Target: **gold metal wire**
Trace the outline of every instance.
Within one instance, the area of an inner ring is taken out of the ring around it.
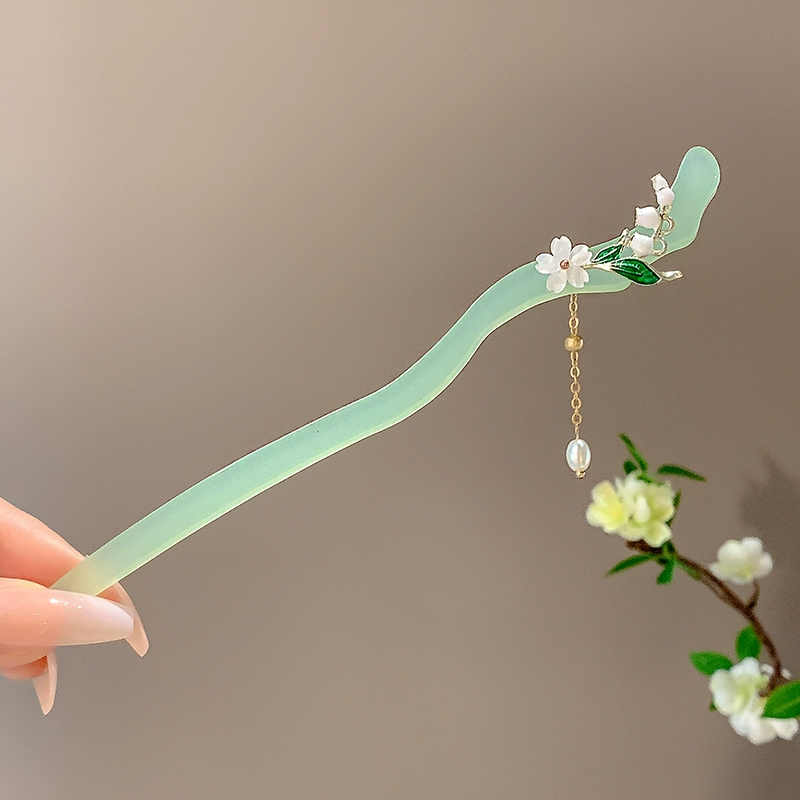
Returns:
[[[571,407],[573,411],[571,421],[574,427],[575,439],[580,438],[579,434],[582,421],[580,392],[581,388],[579,381],[580,374],[579,361],[579,351],[577,348],[570,351],[570,369],[569,373],[572,380],[569,390],[572,394]],[[578,311],[578,296],[572,293],[569,304],[569,324],[570,336],[577,338],[579,322]]]

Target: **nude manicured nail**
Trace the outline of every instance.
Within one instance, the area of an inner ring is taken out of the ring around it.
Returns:
[[[134,618],[134,627],[132,635],[126,638],[128,643],[141,658],[147,653],[149,646],[149,641],[140,617],[130,597],[120,584],[116,584],[116,588],[119,593],[122,605],[132,613]]]
[[[46,668],[44,672],[32,679],[32,682],[38,698],[43,714],[47,715],[53,707],[57,684],[57,664],[54,651],[45,656]]]
[[[47,590],[35,591],[9,589],[0,592],[0,640],[7,646],[51,647],[65,645],[90,644],[127,638],[133,634],[134,622],[132,614],[119,604],[96,597],[68,592]]]

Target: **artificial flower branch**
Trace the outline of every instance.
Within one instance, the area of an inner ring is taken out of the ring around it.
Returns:
[[[649,473],[649,466],[628,436],[620,435],[631,457],[622,464],[626,478],[600,482],[592,491],[592,502],[586,513],[587,521],[608,533],[621,536],[636,554],[622,560],[607,572],[612,575],[654,560],[663,568],[655,581],[661,585],[672,583],[676,566],[705,586],[717,597],[744,617],[750,623],[736,637],[737,665],[725,655],[717,652],[692,652],[689,657],[696,669],[710,678],[709,687],[713,698],[710,708],[726,716],[734,730],[754,744],[769,742],[777,738],[792,739],[800,727],[800,681],[793,681],[783,666],[775,644],[755,611],[760,595],[759,579],[769,574],[773,565],[771,556],[764,552],[761,540],[754,537],[727,541],[719,548],[716,561],[707,567],[679,553],[672,541],[672,527],[681,497],[662,476],[672,476],[704,481],[702,476],[679,465],[665,464],[656,469],[657,478]],[[727,585],[726,581],[741,585],[752,584],[752,593],[746,601]],[[758,660],[763,646],[773,664],[761,664]]]
[[[768,653],[773,665],[773,672],[762,694],[768,694],[781,683],[786,681],[782,674],[783,668],[777,649],[762,623],[754,612],[758,600],[760,589],[758,582],[754,581],[754,591],[749,600],[744,601],[709,570],[701,564],[680,554],[673,546],[670,552],[664,552],[668,545],[663,545],[659,548],[654,548],[641,541],[627,542],[627,547],[652,556],[671,559],[691,577],[710,589],[713,594],[748,620],[755,634]]]

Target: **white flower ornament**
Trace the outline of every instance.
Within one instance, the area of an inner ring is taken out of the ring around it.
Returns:
[[[675,197],[674,192],[664,177],[659,173],[652,178],[652,182],[653,188],[656,193],[657,201],[662,208],[670,207],[674,201]]]
[[[638,258],[648,256],[653,254],[655,250],[654,243],[654,237],[638,233],[633,233],[630,240],[629,245],[634,254]]]
[[[657,197],[658,205],[636,208],[636,226],[653,230],[650,235],[626,228],[614,243],[601,248],[593,255],[587,245],[581,244],[573,247],[571,240],[565,235],[552,240],[550,253],[541,253],[535,260],[535,267],[538,272],[547,275],[546,289],[557,294],[562,292],[568,284],[579,290],[589,282],[588,269],[594,268],[616,273],[637,284],[648,285],[682,277],[679,271],[659,272],[641,259],[651,256],[660,257],[667,251],[665,236],[671,232],[675,221],[668,215],[676,195],[662,175],[658,174],[652,178],[653,187]],[[626,248],[630,249],[632,256],[626,255]]]
[[[589,274],[583,267],[591,261],[591,253],[587,245],[581,244],[573,247],[570,239],[565,236],[552,239],[551,246],[551,253],[544,253],[536,256],[536,268],[538,272],[548,275],[546,286],[548,290],[557,293],[562,291],[568,283],[575,288],[582,288],[589,280]]]
[[[717,578],[737,584],[743,585],[766,576],[771,572],[773,565],[772,557],[763,550],[763,542],[757,537],[745,537],[741,541],[733,540],[726,541],[718,550],[717,561],[710,565],[710,570]]]
[[[668,212],[675,198],[675,194],[663,176],[659,173],[652,178],[652,183],[659,207],[649,206],[636,208],[635,225],[642,227],[652,229],[654,234],[648,235],[637,233],[631,234],[628,244],[636,257],[640,258],[655,254],[655,241],[659,241],[663,249],[665,245],[663,235],[672,229],[663,230],[664,223],[668,216]]]

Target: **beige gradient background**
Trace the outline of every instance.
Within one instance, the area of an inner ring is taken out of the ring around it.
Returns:
[[[703,143],[720,159],[723,179],[695,244],[669,259],[687,277],[675,284],[586,299],[582,305],[585,434],[596,454],[588,481],[574,481],[562,460],[570,434],[564,300],[526,313],[493,334],[452,387],[413,418],[300,474],[221,519],[128,579],[153,645],[141,661],[122,643],[63,651],[56,709],[42,719],[29,685],[0,684],[0,796],[9,800],[139,798],[330,800],[537,798],[795,798],[800,774],[800,742],[753,747],[707,710],[708,691],[685,657],[689,649],[732,649],[737,617],[689,581],[656,588],[652,569],[605,580],[603,572],[626,551],[582,520],[590,487],[618,471],[623,455],[616,433],[627,430],[652,459],[683,461],[712,479],[687,491],[676,534],[687,553],[709,562],[724,538],[761,535],[777,560],[763,597],[763,614],[792,669],[800,673],[797,522],[800,511],[797,374],[798,40],[800,8],[796,2],[307,2],[4,2],[0,25],[0,241],[2,245],[0,495],[37,515],[87,553],[195,481],[258,446],[384,384],[424,353],[487,286],[564,234],[589,244],[614,236],[651,197],[648,178],[658,170],[671,177],[688,147]]]

